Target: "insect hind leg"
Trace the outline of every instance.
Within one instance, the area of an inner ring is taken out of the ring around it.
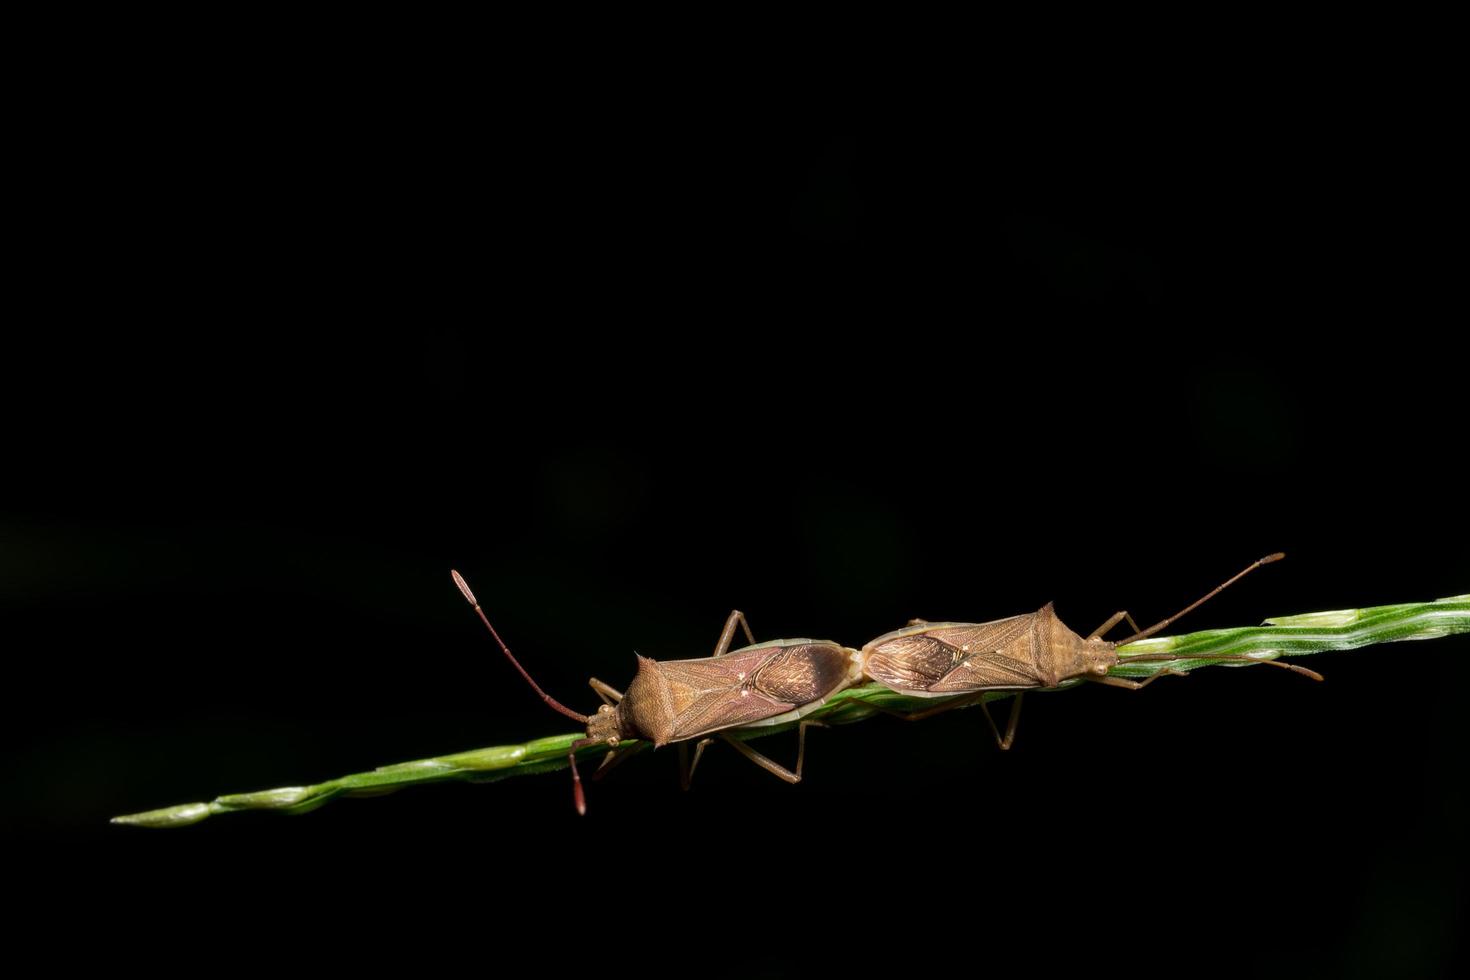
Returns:
[[[972,706],[978,703],[982,709],[999,748],[1003,751],[1008,750],[1013,743],[1019,719],[1020,703],[1024,692],[1017,692],[1015,702],[1011,707],[1004,736],[1002,736],[989,711],[985,698],[989,691],[977,691],[972,694],[960,696],[934,707],[906,713],[877,705],[868,705],[879,711],[907,721],[921,721],[949,711]]]
[[[802,720],[798,726],[798,756],[795,771],[789,770],[753,749],[740,740],[723,735],[719,737],[733,747],[752,762],[786,782],[793,784],[801,782],[804,757],[806,732],[809,727],[827,727],[822,721]]]

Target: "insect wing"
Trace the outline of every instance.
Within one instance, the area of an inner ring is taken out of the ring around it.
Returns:
[[[929,689],[931,693],[960,693],[991,688],[1037,686],[1042,680],[1033,665],[1036,618],[1035,613],[993,623],[937,629],[930,634],[935,638],[957,649],[961,658],[952,671]]]
[[[755,686],[765,695],[777,701],[798,705],[808,704],[826,697],[846,686],[851,663],[847,649],[833,643],[815,642],[786,646],[759,668],[755,675]]]
[[[952,671],[958,661],[959,649],[923,633],[909,636],[901,636],[879,644],[866,657],[865,671],[872,678],[887,687],[901,691],[927,691]]]
[[[942,624],[898,631],[871,644],[866,663],[867,674],[891,689],[939,694],[962,693],[991,688],[1033,687],[1041,682],[1033,665],[1032,648],[1036,614],[1030,614],[982,624]]]
[[[669,684],[674,715],[674,740],[691,738],[709,732],[750,723],[792,710],[794,704],[777,700],[759,689],[754,682],[754,676],[762,667],[783,652],[783,647],[759,647],[728,653],[721,657],[696,660],[659,662],[658,667]]]

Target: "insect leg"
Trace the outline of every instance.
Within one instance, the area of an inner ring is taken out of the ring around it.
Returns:
[[[1121,620],[1126,619],[1128,623],[1136,633],[1140,630],[1131,614],[1124,610],[1120,610],[1111,617],[1089,635],[1088,639],[1095,639],[1100,638],[1113,629]]]
[[[623,762],[647,748],[649,743],[640,741],[632,746],[611,750],[604,756],[598,768],[593,774],[592,779],[600,781],[606,774]]]
[[[948,711],[971,706],[977,703],[984,705],[984,697],[986,692],[980,691],[972,695],[965,696],[932,708],[920,710],[908,716],[908,720],[915,721],[922,721]]]
[[[623,699],[623,693],[594,677],[589,679],[589,684],[604,702],[608,704],[615,704]]]
[[[743,628],[745,634],[751,645],[756,644],[752,632],[742,612],[738,610],[732,610],[721,634],[713,655],[715,657],[722,656],[729,648],[737,623]]]
[[[824,723],[817,721],[803,720],[798,725],[799,739],[798,757],[795,772],[789,770],[751,748],[742,741],[725,736],[720,737],[751,761],[762,768],[788,783],[795,784],[800,782],[804,760],[805,738],[808,727],[827,727]]]
[[[874,705],[869,706],[907,721],[921,721],[955,709],[971,706],[981,700],[986,692],[981,691],[943,702],[937,706],[906,713]]]
[[[1002,737],[989,711],[987,704],[982,700],[980,704],[1000,750],[1004,751],[1009,749],[1013,743],[1019,718],[1024,692],[1017,694],[1010,710],[1005,735]]]
[[[1084,679],[1091,682],[1134,690],[1140,690],[1159,678],[1170,675],[1177,676],[1187,676],[1184,672],[1171,669],[1166,669],[1140,682],[1134,681],[1119,677],[1107,676],[1084,675]]]
[[[991,715],[985,700],[986,691],[979,691],[972,694],[959,697],[935,707],[906,714],[895,710],[875,705],[868,705],[881,712],[895,716],[907,721],[920,721],[951,710],[967,707],[980,703],[1000,750],[1008,750],[1013,742],[1019,718],[1020,702],[1023,692],[1017,692],[1015,704],[1011,708],[1007,724],[1006,734],[1002,736]]]
[[[688,751],[688,742],[679,743],[681,775],[681,788],[686,791],[690,788],[694,771],[706,747],[713,742],[714,738],[705,738],[696,743],[694,757],[690,762]]]

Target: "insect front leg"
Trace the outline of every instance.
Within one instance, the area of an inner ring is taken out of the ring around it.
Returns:
[[[1111,617],[1089,635],[1088,639],[1097,639],[1102,637],[1116,626],[1121,620],[1126,619],[1129,625],[1136,633],[1140,631],[1133,617],[1125,610],[1120,610]]]
[[[703,738],[696,743],[695,750],[692,761],[690,760],[687,742],[679,742],[681,788],[687,792],[690,788],[694,771],[704,751],[715,740],[712,738]]]
[[[622,747],[611,750],[604,756],[598,768],[593,774],[592,779],[599,781],[614,768],[633,756],[649,748],[648,742],[639,741],[631,747]]]
[[[623,693],[614,688],[610,685],[594,677],[589,679],[589,684],[592,688],[606,704],[615,704],[621,701],[624,697]]]
[[[1184,672],[1172,669],[1165,669],[1140,682],[1118,677],[1108,676],[1084,675],[1084,679],[1091,682],[1134,690],[1140,690],[1159,678],[1166,676],[1187,676]]]

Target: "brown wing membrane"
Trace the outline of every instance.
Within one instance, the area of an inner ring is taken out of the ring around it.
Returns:
[[[865,671],[871,678],[892,689],[903,691],[927,691],[953,670],[959,658],[959,649],[936,638],[922,634],[900,637],[881,644],[868,654],[865,664]]]
[[[849,665],[848,652],[838,645],[830,643],[812,643],[786,647],[768,660],[754,675],[755,686],[759,691],[776,701],[799,705],[807,704],[825,697],[841,687],[847,676]]]

